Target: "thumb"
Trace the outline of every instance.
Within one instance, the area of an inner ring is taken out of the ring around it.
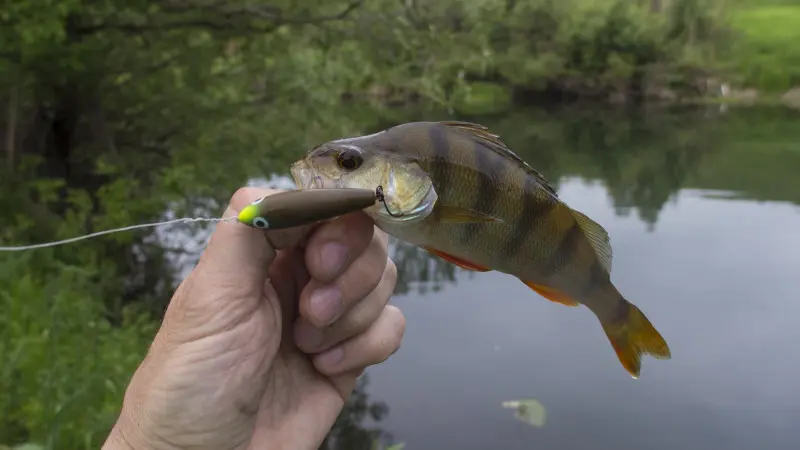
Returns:
[[[270,267],[274,263],[277,250],[294,246],[303,241],[314,225],[265,232],[234,221],[219,222],[197,265],[187,279],[181,284],[167,309],[167,318],[172,316],[179,317],[183,326],[192,328],[202,324],[204,328],[219,325],[219,320],[212,320],[213,317],[226,316],[226,322],[244,319],[263,296]],[[259,188],[243,188],[236,191],[222,218],[236,217],[241,209],[261,197],[277,194],[280,190]]]
[[[294,246],[303,241],[314,225],[281,230],[266,231],[255,229],[234,221],[226,221],[218,224],[192,275],[194,287],[198,288],[195,292],[206,292],[211,293],[221,290],[226,290],[225,296],[231,296],[231,290],[235,290],[233,297],[247,297],[262,290],[270,268],[276,257],[276,251]],[[222,217],[225,218],[237,216],[240,210],[259,198],[275,194],[282,190],[249,187],[238,189],[232,197],[229,205]]]

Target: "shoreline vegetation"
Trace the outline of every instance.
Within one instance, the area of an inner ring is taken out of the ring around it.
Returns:
[[[420,13],[428,20],[420,26],[432,28],[431,34],[446,35],[458,44],[438,54],[435,48],[429,50],[440,85],[416,88],[405,85],[377,82],[359,90],[342,93],[343,100],[357,98],[392,104],[401,104],[423,98],[441,103],[452,110],[465,113],[493,112],[520,105],[586,102],[613,104],[716,104],[783,105],[800,109],[800,53],[793,44],[800,39],[800,2],[792,0],[642,0],[630,2],[614,0],[591,2],[587,0],[475,2],[472,12],[462,2],[445,0],[438,14],[430,9]],[[413,10],[415,2],[406,2],[408,15]],[[457,61],[449,72],[450,58]]]
[[[792,112],[780,107],[755,117],[733,109],[718,121],[709,107],[679,116],[609,110],[606,105],[686,105],[728,103],[800,105],[800,0],[403,0],[149,0],[48,0],[5,2],[0,8],[0,210],[0,244],[13,245],[51,241],[103,230],[164,219],[165,209],[178,217],[219,215],[233,192],[247,180],[283,170],[301,151],[333,138],[373,132],[404,121],[460,117],[486,123],[521,153],[537,146],[555,150],[533,163],[555,182],[560,175],[571,174],[603,179],[620,208],[635,208],[651,223],[672,194],[685,185],[742,190],[758,200],[800,201],[770,179],[790,172],[797,157]],[[0,449],[27,443],[45,448],[98,449],[115,421],[128,380],[150,344],[179,275],[169,261],[186,254],[186,248],[154,239],[154,231],[117,234],[79,244],[0,256]],[[360,386],[329,436],[345,448],[364,448],[382,433],[361,422],[378,421],[387,411]],[[428,281],[453,274],[453,265],[439,264],[413,248],[395,256],[409,279],[396,293],[417,279]],[[581,108],[583,115],[523,111],[527,107],[556,108],[571,103],[598,103],[600,109]],[[709,151],[718,140],[733,151],[721,157]],[[768,164],[769,170],[755,170],[742,179],[740,167]],[[702,158],[717,158],[714,164],[700,165]]]
[[[542,72],[543,81],[534,82],[504,76],[502,70],[465,73],[462,92],[453,97],[458,110],[468,112],[498,109],[534,103],[566,103],[586,101],[610,104],[713,104],[782,105],[800,109],[800,53],[793,44],[800,39],[800,2],[791,0],[769,0],[762,2],[743,0],[654,0],[643,2],[575,2],[571,5],[562,4],[572,17],[574,30],[560,26],[557,32],[565,34],[551,39],[564,45],[559,56],[563,59]],[[544,60],[552,55],[546,54],[536,56]],[[391,91],[383,86],[377,92]]]

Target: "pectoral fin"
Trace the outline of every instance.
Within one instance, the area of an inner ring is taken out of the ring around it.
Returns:
[[[529,282],[523,281],[524,284],[547,299],[553,302],[562,304],[571,307],[576,307],[580,305],[580,303],[574,300],[565,294],[558,290],[550,287]]]
[[[440,220],[444,223],[498,223],[503,222],[502,220],[473,210],[445,205],[439,205],[437,213]]]
[[[425,247],[426,250],[435,255],[453,264],[468,270],[480,272],[486,272],[491,270],[491,269],[480,266],[432,248]]]

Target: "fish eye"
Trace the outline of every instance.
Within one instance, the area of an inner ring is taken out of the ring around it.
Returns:
[[[348,171],[352,171],[358,169],[363,163],[363,156],[361,151],[357,149],[353,148],[347,148],[336,154],[336,160],[339,167]]]
[[[261,229],[267,229],[269,226],[267,220],[261,217],[258,217],[254,219],[252,223],[254,227]]]

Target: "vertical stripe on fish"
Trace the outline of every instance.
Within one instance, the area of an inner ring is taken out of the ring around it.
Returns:
[[[443,127],[431,126],[428,130],[428,137],[431,143],[430,150],[432,154],[429,162],[432,179],[440,196],[449,192],[452,185],[450,175],[450,146],[444,131]]]
[[[557,200],[542,190],[534,178],[525,175],[521,197],[521,207],[508,235],[504,247],[504,254],[511,258],[522,260],[530,255],[522,254],[529,252],[530,247],[525,245],[529,239],[536,239],[537,235],[543,234],[547,218],[557,205]]]
[[[496,213],[497,197],[501,192],[498,186],[506,175],[509,166],[505,161],[489,151],[480,141],[473,141],[474,173],[478,190],[473,199],[471,209],[493,217]],[[487,223],[469,223],[463,225],[460,236],[462,242],[470,242],[477,234],[486,229]],[[496,259],[497,250],[494,254],[492,259]]]
[[[582,231],[577,222],[573,221],[566,233],[563,233],[557,246],[553,252],[547,257],[546,262],[542,267],[542,275],[549,278],[557,274],[571,265],[578,254],[584,238]]]

